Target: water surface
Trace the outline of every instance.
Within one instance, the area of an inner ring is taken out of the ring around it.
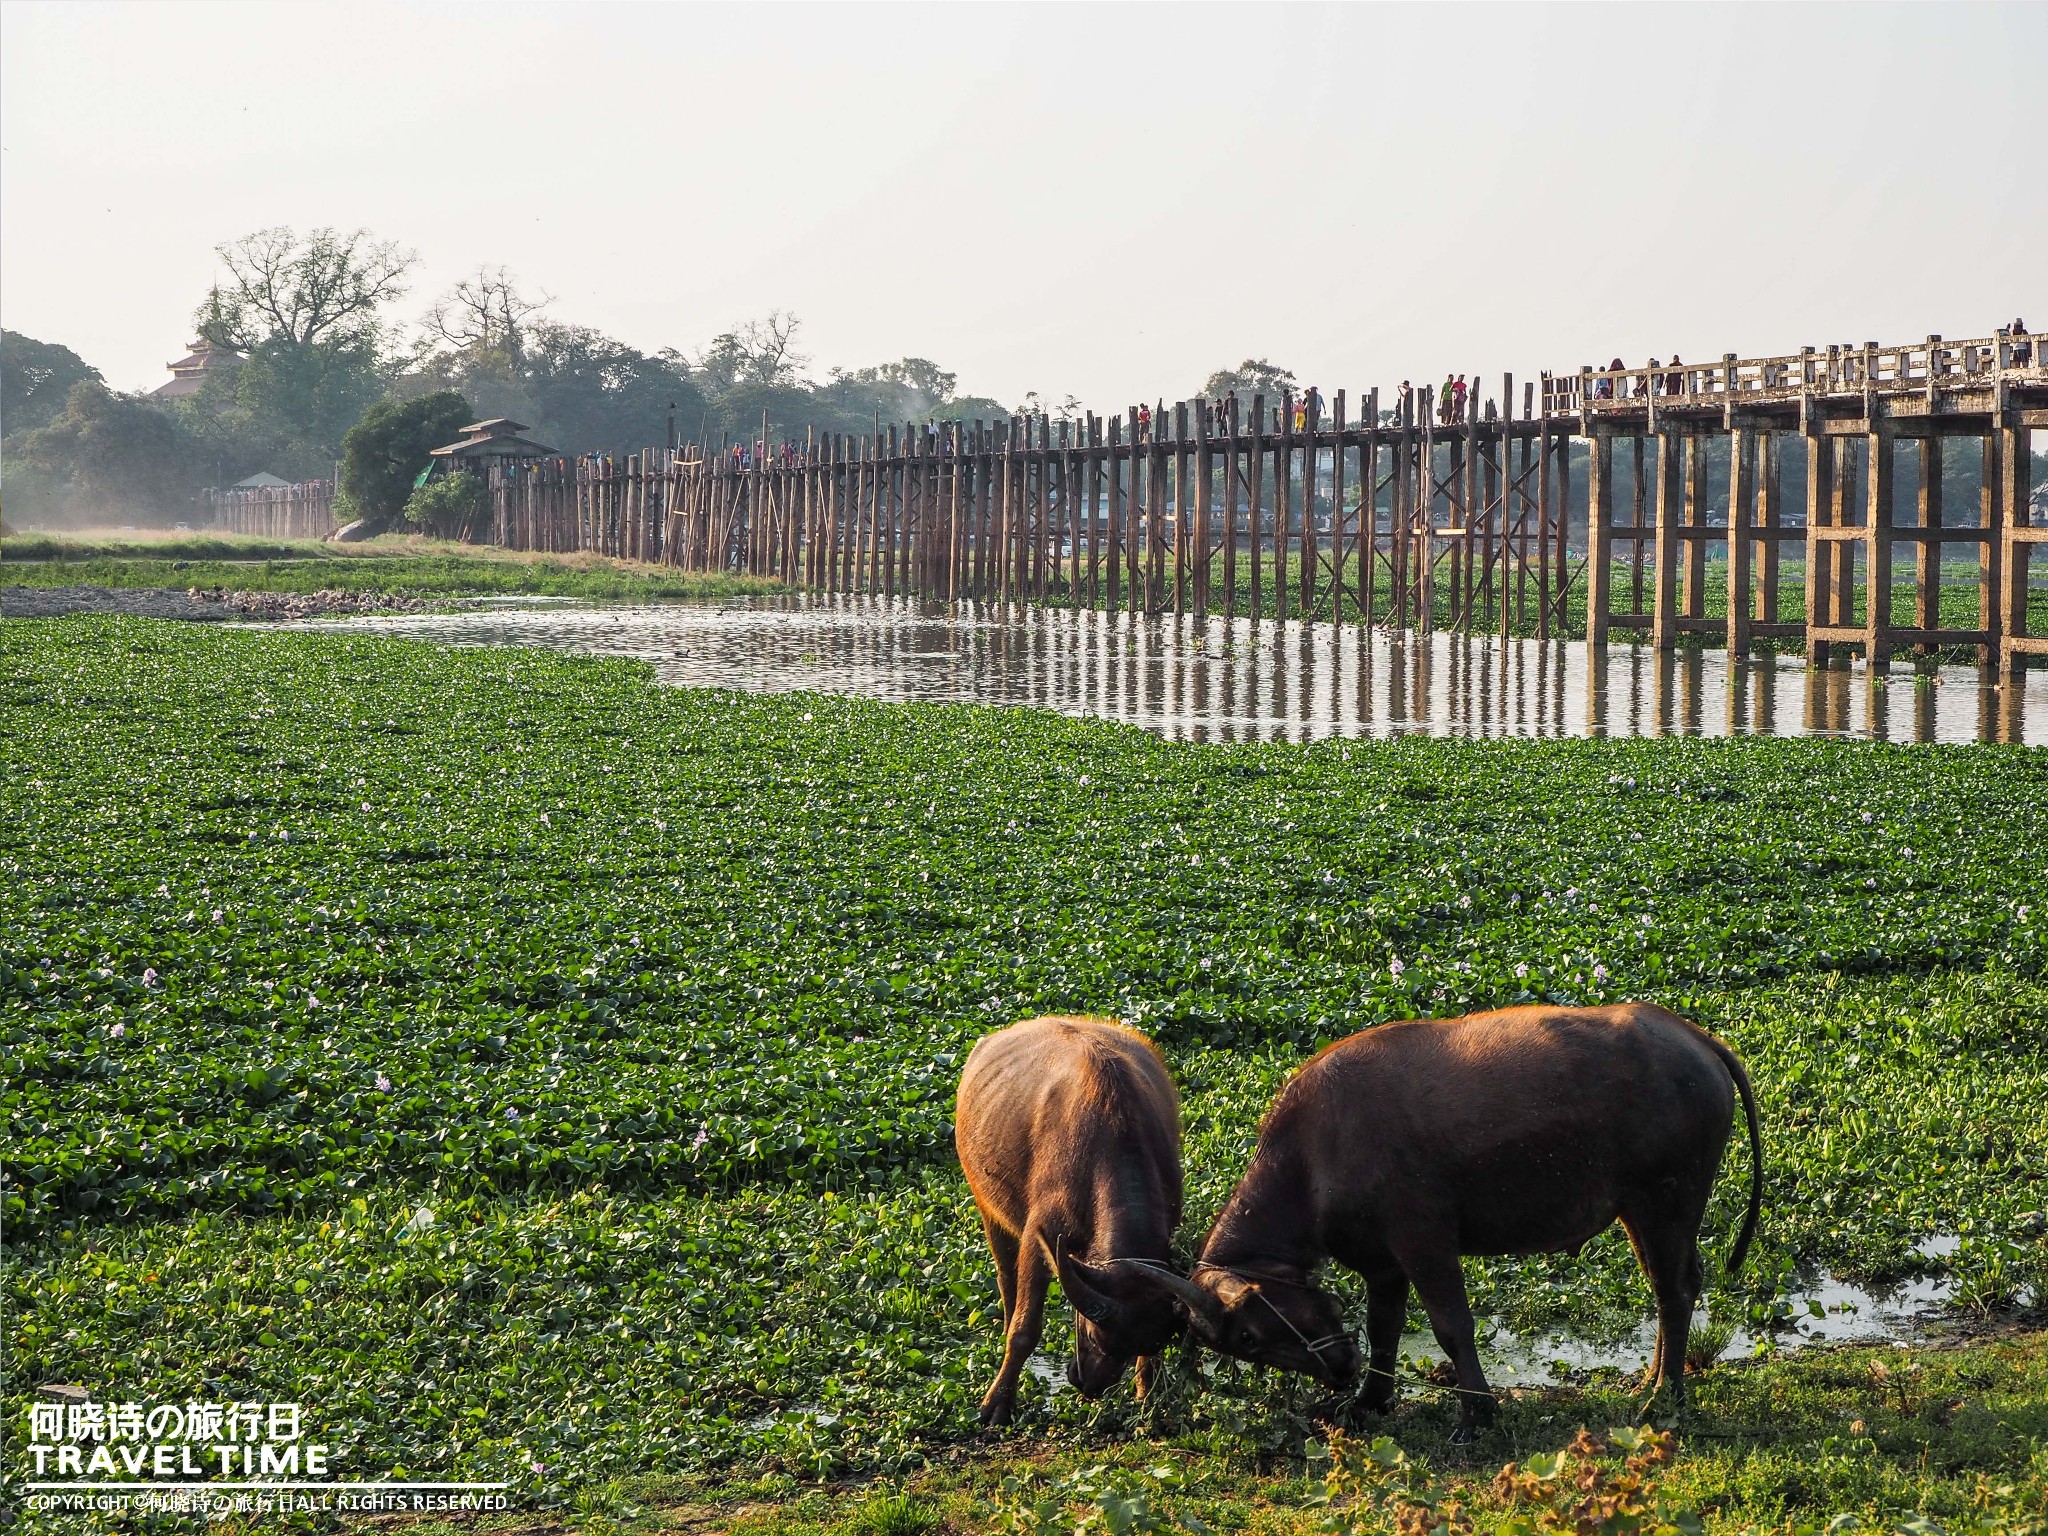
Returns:
[[[1824,735],[1911,742],[2017,741],[2048,745],[2048,671],[2001,690],[1968,666],[1915,671],[1906,657],[1875,679],[1862,663],[1812,670],[1799,655],[1732,659],[1725,651],[1688,648],[1660,654],[1643,645],[1612,643],[1602,655],[1582,643],[1410,634],[1288,622],[1150,617],[843,596],[796,595],[657,605],[480,604],[459,613],[374,615],[339,621],[339,626],[468,646],[518,644],[645,660],[671,685],[851,694],[894,702],[966,702],[1027,706],[1121,721],[1179,740],[1230,741],[1421,734],[1476,737]]]

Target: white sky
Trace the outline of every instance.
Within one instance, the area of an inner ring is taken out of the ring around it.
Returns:
[[[1104,407],[1192,393],[1211,369],[1265,354],[1331,393],[1460,371],[1518,374],[1626,357],[1789,351],[1798,345],[1984,335],[2019,313],[2048,328],[2048,5],[1764,6],[627,5],[92,4],[10,0],[0,10],[0,321],[76,349],[120,388],[162,383],[216,267],[213,246],[267,225],[366,227],[421,254],[405,320],[477,263],[500,264],[556,297],[555,317],[594,325],[644,349],[699,347],[718,330],[774,307],[798,312],[819,371],[922,354],[959,373],[962,389],[1015,402],[1031,388]]]

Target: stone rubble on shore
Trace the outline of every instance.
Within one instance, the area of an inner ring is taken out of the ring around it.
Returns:
[[[11,586],[0,589],[0,618],[53,617],[79,613],[107,613],[191,621],[292,621],[328,615],[420,611],[437,605],[429,600],[390,594],[327,590],[299,593],[205,589],[113,588],[94,586],[39,587]]]

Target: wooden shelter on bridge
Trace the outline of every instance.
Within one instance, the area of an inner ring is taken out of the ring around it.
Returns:
[[[431,461],[421,481],[436,472],[463,470],[484,474],[496,466],[517,464],[554,457],[558,451],[520,436],[529,428],[508,418],[493,418],[466,425],[461,429],[466,436],[456,442],[431,450]]]

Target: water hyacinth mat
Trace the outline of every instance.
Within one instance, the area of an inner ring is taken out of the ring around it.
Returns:
[[[1711,1315],[1757,1330],[1805,1276],[1945,1275],[1958,1304],[1991,1316],[2038,1299],[2048,1270],[2039,1213],[2048,1200],[2048,753],[2006,746],[1902,747],[1811,740],[1463,741],[1196,746],[1028,711],[658,688],[645,667],[528,652],[84,618],[0,625],[8,768],[0,847],[10,1365],[4,1412],[20,1416],[41,1381],[83,1381],[98,1395],[300,1400],[360,1475],[508,1478],[525,1497],[616,1474],[765,1465],[805,1472],[900,1469],[967,1437],[998,1354],[994,1276],[950,1144],[951,1095],[965,1050],[990,1027],[1049,1010],[1121,1015],[1161,1042],[1185,1095],[1191,1248],[1244,1164],[1270,1093],[1317,1045],[1384,1020],[1540,1000],[1658,999],[1727,1036],[1754,1074],[1769,1146],[1761,1248],[1737,1284],[1717,1279],[1748,1183],[1747,1152],[1731,1149],[1707,1224]],[[1505,1335],[1633,1329],[1651,1301],[1618,1230],[1578,1256],[1467,1262],[1475,1309]],[[1298,1445],[1303,1384],[1224,1367],[1174,1398],[1157,1430]],[[1023,1417],[1039,1427],[1086,1422],[1098,1410],[1031,1380]],[[1056,1307],[1044,1350],[1066,1348]]]

